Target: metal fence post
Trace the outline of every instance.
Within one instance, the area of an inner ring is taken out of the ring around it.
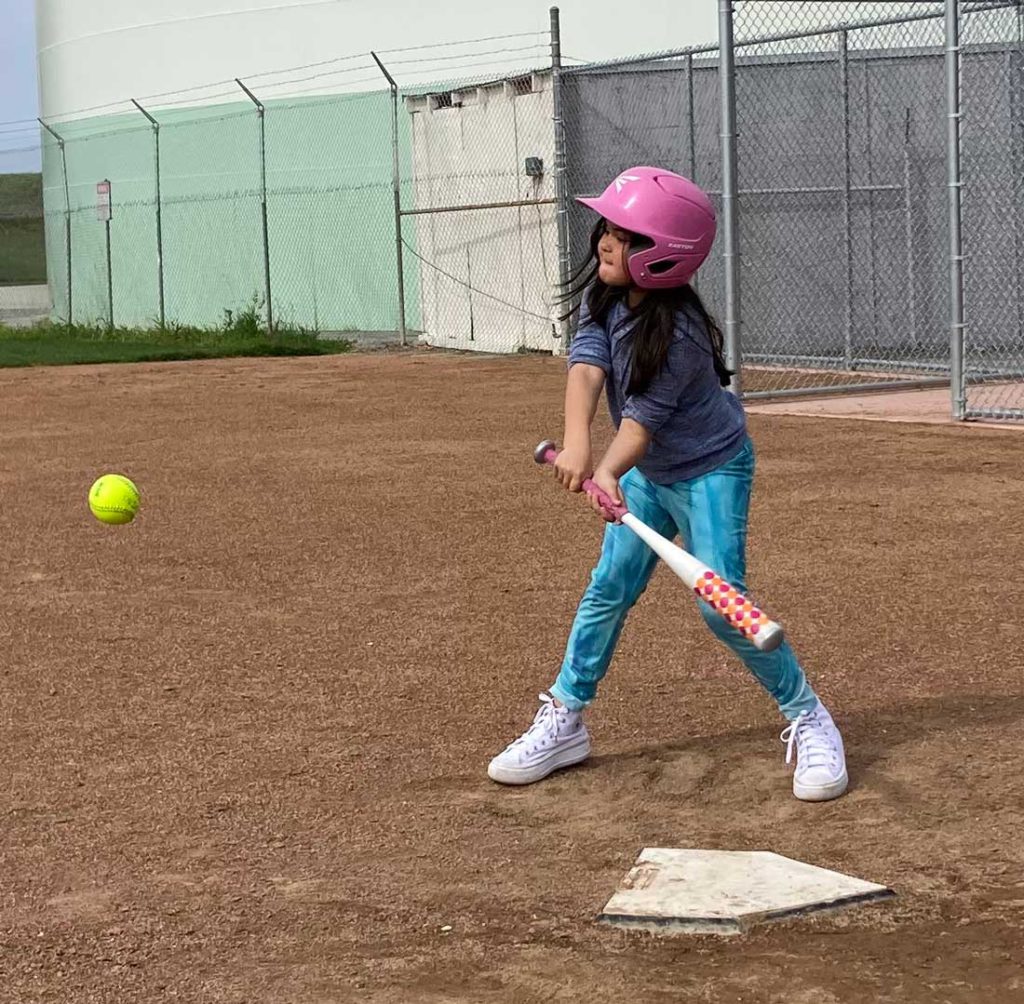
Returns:
[[[904,207],[904,234],[907,263],[907,279],[909,335],[912,344],[917,345],[917,291],[914,244],[911,151],[910,139],[911,127],[910,109],[907,107],[905,114],[903,151]]]
[[[61,157],[62,175],[65,200],[64,220],[65,224],[66,280],[67,310],[66,322],[69,327],[73,322],[72,273],[72,243],[71,214],[65,140],[39,117],[38,122],[57,141]]]
[[[274,327],[272,303],[267,202],[265,120],[265,106],[240,79],[236,78],[236,82],[257,108],[259,128],[260,180],[262,231],[265,295],[267,314],[267,332],[273,334]]]
[[[736,114],[736,103],[733,25],[733,0],[719,0],[719,29],[720,139],[722,163],[722,228],[725,295],[724,334],[726,365],[734,371],[729,390],[737,395],[741,394],[741,326],[740,303],[740,267],[738,234]]]
[[[110,181],[108,177],[103,183],[107,186],[108,198],[108,207],[104,217],[106,261],[108,304],[108,329],[112,331],[115,327],[114,316],[114,310],[112,266],[112,239],[111,235],[112,201],[110,194]]]
[[[161,172],[160,143],[160,124],[136,99],[131,99],[136,108],[147,118],[153,128],[155,153],[155,199],[158,281],[159,309],[159,325],[162,330],[166,325],[162,225]]]
[[[847,370],[853,370],[853,345],[854,311],[853,288],[854,275],[851,192],[852,182],[850,144],[849,58],[848,53],[848,32],[840,29],[838,36],[839,79],[841,94],[843,181],[843,206],[846,265],[845,329],[844,338],[844,362]]]
[[[947,129],[947,189],[948,197],[951,369],[952,418],[963,421],[966,411],[966,393],[964,359],[964,290],[961,200],[960,65],[960,21],[959,0],[945,0],[945,66]]]
[[[876,197],[873,155],[873,126],[872,103],[874,99],[870,81],[871,76],[870,61],[864,57],[861,61],[863,84],[864,133],[865,139],[863,155],[866,169],[868,233],[868,273],[870,277],[870,292],[871,306],[870,315],[871,335],[877,345],[879,312],[878,277],[876,250],[877,239],[876,216]]]
[[[558,272],[559,292],[564,295],[567,290],[570,274],[568,207],[566,175],[566,143],[565,139],[562,64],[559,7],[550,7],[550,27],[554,144],[554,178],[556,209],[556,225],[558,249]],[[564,352],[569,348],[569,324],[563,320],[560,341]]]
[[[387,81],[391,92],[392,108],[393,194],[397,273],[397,283],[400,343],[404,348],[407,344],[407,334],[405,296],[401,198],[401,182],[398,123],[399,90],[396,82],[381,61],[375,52],[371,51],[371,55]]]
[[[687,116],[688,120],[689,170],[690,180],[696,182],[696,137],[695,114],[694,76],[693,53],[688,53],[686,57]]]

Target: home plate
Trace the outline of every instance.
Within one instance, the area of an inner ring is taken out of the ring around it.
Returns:
[[[682,849],[645,848],[598,919],[621,927],[683,933],[739,934],[760,922],[846,908],[888,898],[895,894],[888,888],[771,853]]]

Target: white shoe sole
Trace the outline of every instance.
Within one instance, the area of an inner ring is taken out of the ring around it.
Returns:
[[[555,748],[544,759],[530,765],[521,767],[511,767],[500,764],[497,757],[488,765],[488,776],[495,782],[506,785],[527,785],[541,780],[556,770],[575,765],[588,758],[591,748],[589,735],[584,733],[582,738]]]
[[[839,779],[827,785],[801,785],[794,780],[793,787],[793,792],[796,798],[803,801],[814,802],[828,801],[840,797],[848,788],[848,775],[845,769]]]

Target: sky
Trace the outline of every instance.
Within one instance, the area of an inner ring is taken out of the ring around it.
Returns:
[[[4,0],[4,31],[0,32],[0,123],[23,119],[34,119],[38,112],[36,61],[36,45],[34,21],[34,0]],[[18,126],[0,125],[0,173],[40,169],[38,152],[7,153],[3,151],[39,145],[38,130],[14,132],[16,128],[28,127],[26,122]]]
[[[221,16],[225,10],[236,11],[240,0],[180,0],[170,9],[163,0],[40,0],[42,36],[46,43],[43,70],[47,99],[46,118],[88,105],[155,94],[380,48],[420,45],[513,32],[544,32],[551,0],[523,0],[506,6],[465,0],[248,0],[252,11]],[[629,0],[555,0],[562,11],[562,52],[586,60],[599,60],[710,42],[716,37],[717,0],[646,0],[644,17],[633,16]],[[39,113],[35,0],[4,0],[4,30],[0,35],[0,172],[39,170],[39,130],[31,123]]]

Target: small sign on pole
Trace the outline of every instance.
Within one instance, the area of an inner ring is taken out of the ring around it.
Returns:
[[[102,222],[110,222],[112,215],[111,192],[111,184],[109,180],[100,181],[96,186],[96,194],[97,200],[96,205],[97,219]]]

